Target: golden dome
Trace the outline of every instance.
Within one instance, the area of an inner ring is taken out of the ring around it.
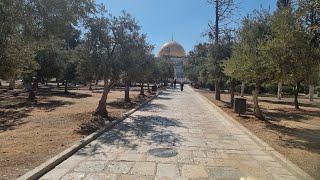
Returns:
[[[159,54],[158,52],[158,57],[185,57],[185,51],[183,47],[178,43],[175,41],[170,41],[172,42],[165,43],[160,49]]]

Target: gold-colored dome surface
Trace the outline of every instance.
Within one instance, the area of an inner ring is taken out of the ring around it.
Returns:
[[[172,42],[165,43],[160,49],[159,54],[158,52],[158,57],[185,57],[185,51],[183,47],[178,43],[175,41],[170,41]]]

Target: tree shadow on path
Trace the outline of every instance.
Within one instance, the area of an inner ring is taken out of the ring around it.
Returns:
[[[81,155],[94,155],[100,152],[97,150],[102,150],[105,145],[115,146],[119,147],[119,146],[135,150],[139,147],[139,142],[143,142],[149,146],[165,146],[167,147],[178,146],[185,140],[179,134],[174,132],[174,128],[184,128],[180,122],[174,119],[170,119],[165,117],[154,115],[148,116],[144,116],[136,115],[125,121],[120,123],[110,130],[98,138],[94,144],[86,148],[86,150],[81,152]]]

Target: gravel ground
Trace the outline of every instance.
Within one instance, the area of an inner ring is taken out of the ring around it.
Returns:
[[[13,179],[21,175],[34,168],[65,149],[71,146],[77,141],[86,136],[89,132],[80,132],[79,129],[83,124],[88,124],[92,118],[91,113],[97,106],[101,93],[98,91],[90,91],[82,88],[81,90],[71,90],[69,95],[64,95],[61,91],[50,91],[44,90],[39,93],[36,104],[31,104],[26,101],[26,94],[18,90],[7,92],[1,91],[0,94],[0,154],[0,179]],[[137,89],[130,94],[133,102],[130,104],[122,103],[124,94],[122,90],[112,90],[108,98],[108,109],[110,118],[119,118],[124,113],[143,100],[138,98],[138,93]]]
[[[292,104],[293,99],[289,97],[282,99],[284,100],[279,101],[274,97],[266,95],[260,98],[260,102],[259,103],[266,117],[266,121],[262,121],[255,118],[252,114],[252,96],[245,96],[249,104],[248,111],[244,116],[238,117],[229,107],[230,96],[227,94],[222,94],[222,101],[220,102],[213,99],[214,93],[207,90],[196,90],[199,92],[217,105],[252,132],[262,139],[279,152],[302,169],[317,179],[320,179],[320,98],[316,98],[314,102],[310,103],[306,96],[300,96],[299,101],[301,106],[301,110],[295,110]]]

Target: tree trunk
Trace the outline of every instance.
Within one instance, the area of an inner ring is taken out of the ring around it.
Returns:
[[[260,86],[262,86],[258,83],[256,83],[255,88],[252,92],[253,96],[253,101],[254,115],[259,119],[264,120],[264,117],[261,110],[259,106],[258,99],[260,90]]]
[[[26,92],[30,92],[32,88],[32,82],[24,80],[23,84]]]
[[[68,90],[68,80],[65,80],[64,91],[64,93],[69,93]]]
[[[234,99],[235,85],[235,81],[233,80],[231,80],[230,89],[230,99],[231,107],[234,107]]]
[[[15,78],[14,77],[10,79],[9,82],[9,90],[14,90],[15,88]]]
[[[131,101],[130,98],[130,82],[128,81],[126,81],[125,86],[125,99],[124,97],[125,102],[130,102]]]
[[[312,102],[314,101],[314,85],[309,85],[309,101]]]
[[[31,88],[30,92],[29,90],[29,94],[28,99],[32,101],[35,100],[36,97],[34,88]]]
[[[215,85],[215,99],[219,101],[221,100],[220,85],[220,80],[216,80],[214,81]]]
[[[60,84],[58,80],[57,83],[57,88],[60,88]]]
[[[96,80],[95,85],[98,85],[99,81],[100,80]]]
[[[150,87],[150,83],[147,83],[148,93],[151,93]]]
[[[241,87],[241,97],[244,97],[245,83],[246,82],[242,82]]]
[[[92,90],[92,82],[90,80],[89,84],[90,82],[89,86],[89,90]]]
[[[108,113],[106,109],[107,103],[107,98],[108,94],[110,91],[110,90],[114,84],[116,82],[112,82],[109,84],[107,80],[104,80],[104,87],[102,95],[97,108],[96,109],[94,113],[95,116],[108,117]]]
[[[0,88],[2,85],[2,83],[0,79]]]
[[[216,52],[219,52],[219,25],[220,17],[219,10],[220,6],[219,2],[221,1],[215,1],[215,32],[214,31],[215,39],[215,44]],[[214,81],[215,85],[215,99],[219,101],[221,100],[220,93],[220,80],[218,79]],[[215,64],[218,65],[218,55],[219,54],[215,53]]]
[[[300,85],[300,82],[297,82],[295,89],[294,99],[294,103],[295,109],[300,109],[299,106],[298,98]]]
[[[277,96],[278,100],[281,100],[282,98],[282,82],[279,82],[278,85],[278,91]]]
[[[164,82],[164,86],[167,87],[168,85],[168,83],[166,79]]]
[[[34,101],[36,98],[36,92],[38,87],[38,83],[39,83],[38,79],[35,79],[32,84],[32,88],[30,89],[28,99],[32,101]]]
[[[142,83],[140,84],[141,88],[140,91],[140,95],[144,96],[145,95],[144,92],[144,83]]]

